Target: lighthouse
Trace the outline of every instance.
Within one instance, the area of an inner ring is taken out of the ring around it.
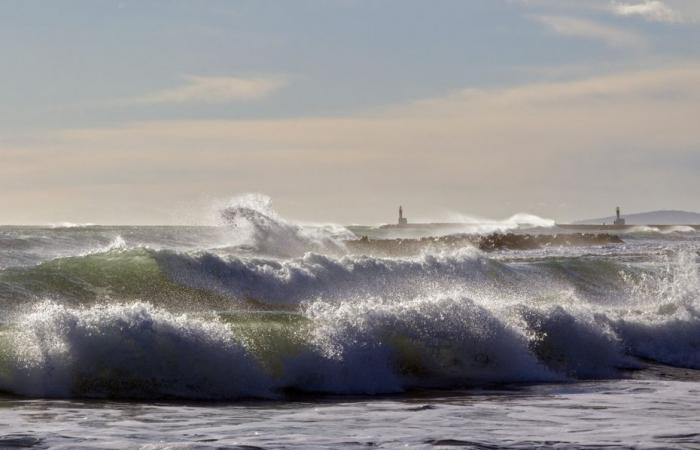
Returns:
[[[407,218],[403,217],[403,211],[402,206],[399,207],[398,226],[403,226],[408,225],[408,223]]]
[[[625,223],[626,223],[624,218],[621,218],[620,207],[618,207],[620,206],[616,207],[616,218],[613,223],[615,224],[613,225],[623,225],[624,227]]]

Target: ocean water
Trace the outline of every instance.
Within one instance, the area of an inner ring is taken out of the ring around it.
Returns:
[[[691,229],[638,229],[621,235],[623,243],[484,252],[468,246],[441,251],[429,247],[414,256],[392,257],[352,253],[343,242],[361,235],[391,239],[392,229],[295,223],[278,216],[264,200],[248,198],[220,211],[218,223],[203,227],[113,227],[66,224],[49,227],[0,227],[0,448],[607,448],[700,448],[700,234]],[[507,228],[522,235],[565,232],[548,223],[525,229],[509,223]],[[493,232],[492,227],[472,224],[464,232]]]

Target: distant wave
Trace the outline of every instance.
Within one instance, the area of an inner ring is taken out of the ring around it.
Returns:
[[[61,222],[59,223],[55,223],[49,224],[49,227],[56,229],[65,228],[82,228],[95,226],[97,224],[91,223],[79,223],[65,222]]]
[[[115,251],[120,250],[127,250],[129,247],[124,239],[121,235],[117,235],[110,243],[105,246],[94,248],[80,254],[77,256],[84,256],[92,254],[97,254]]]
[[[458,213],[453,213],[449,215],[449,221],[457,223],[464,227],[464,232],[488,234],[490,233],[511,231],[520,228],[530,228],[534,227],[543,228],[550,228],[555,226],[555,220],[544,218],[528,213],[518,213],[513,215],[506,219],[490,219]]]
[[[623,231],[623,233],[628,234],[664,234],[687,233],[695,233],[698,231],[696,229],[690,226],[665,226],[660,228],[651,226],[643,225],[637,225]]]
[[[689,226],[673,226],[671,227],[665,228],[660,232],[665,233],[694,233],[698,231],[693,227]]]

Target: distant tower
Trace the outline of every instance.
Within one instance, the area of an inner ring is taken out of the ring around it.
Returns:
[[[620,209],[619,205],[616,209],[616,218],[614,221],[614,225],[625,225],[625,219],[621,218]]]
[[[403,210],[401,205],[399,208],[399,209],[398,225],[400,226],[407,225],[408,223],[407,218],[404,218],[403,215]]]

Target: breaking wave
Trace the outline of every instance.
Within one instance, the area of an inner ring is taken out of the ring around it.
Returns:
[[[274,305],[286,304],[295,305],[305,300],[321,298],[339,300],[380,295],[387,298],[407,299],[420,293],[469,285],[484,288],[488,285],[500,285],[503,291],[520,277],[517,272],[498,262],[481,256],[474,251],[464,251],[441,255],[424,255],[414,258],[394,259],[365,256],[348,256],[338,257],[309,253],[299,258],[280,260],[260,258],[223,257],[209,253],[191,255],[169,252],[159,252],[153,254],[159,265],[172,280],[191,288],[209,290],[234,299],[250,299]]]
[[[675,226],[666,226],[658,227],[643,225],[637,225],[622,231],[625,234],[660,234],[664,235],[696,233],[698,230],[691,226],[685,226],[681,225]]]
[[[269,197],[258,194],[249,194],[232,199],[226,207],[220,210],[220,215],[223,225],[230,227],[235,230],[235,235],[239,246],[246,247],[259,254],[287,257],[299,256],[307,252],[319,252],[339,254],[344,252],[343,239],[350,239],[356,237],[351,232],[344,228],[336,225],[305,225],[291,222],[280,217],[272,208],[272,203]]]
[[[172,314],[141,303],[126,305],[101,305],[86,309],[72,309],[49,301],[38,305],[18,322],[16,332],[6,331],[0,337],[0,389],[21,395],[49,397],[100,397],[133,398],[166,397],[208,399],[260,396],[267,392],[265,376],[256,365],[254,358],[223,324]]]
[[[527,264],[509,263],[493,259],[472,248],[449,252],[402,258],[386,258],[358,255],[334,256],[310,253],[298,258],[279,259],[269,257],[222,255],[210,252],[181,252],[143,248],[117,249],[104,252],[51,260],[32,267],[7,269],[0,273],[0,300],[6,305],[49,298],[74,304],[119,300],[143,300],[171,306],[185,302],[195,309],[217,305],[236,307],[250,301],[274,307],[294,307],[305,301],[320,299],[337,301],[378,297],[395,300],[405,300],[426,294],[455,292],[479,298],[493,294],[501,301],[562,295],[574,292],[586,300],[610,303],[624,301],[633,290],[626,285],[657,279],[638,270],[611,261],[576,258],[536,261]]]
[[[83,228],[92,227],[96,225],[97,224],[91,223],[79,223],[65,222],[61,222],[59,223],[53,223],[49,225],[50,227],[54,229],[71,228]]]
[[[550,228],[555,226],[554,220],[527,213],[518,213],[513,215],[506,219],[490,219],[457,213],[453,213],[449,215],[448,221],[459,224],[463,228],[462,232],[482,234],[486,234],[498,232],[504,232],[516,230],[522,228]]]
[[[177,315],[144,303],[100,305],[87,308],[70,308],[49,302],[38,304],[12,328],[0,334],[0,389],[20,395],[66,397],[229,399],[278,397],[290,391],[341,394],[376,394],[401,392],[416,388],[470,387],[494,383],[558,381],[622,376],[622,371],[644,367],[637,357],[692,368],[700,368],[697,352],[699,317],[670,317],[651,320],[594,313],[557,306],[535,307],[524,305],[496,308],[465,297],[436,296],[391,303],[380,299],[336,303],[312,302],[296,313],[251,313],[204,317]]]
[[[32,278],[52,268],[51,280],[64,270],[65,279],[87,278],[96,270],[95,280],[123,279],[109,289],[133,282],[129,274],[151,273],[151,277],[135,282],[142,288],[110,294],[115,298],[155,296],[150,287],[158,278],[171,292],[155,302],[104,299],[71,306],[57,300],[34,303],[0,331],[0,390],[27,396],[202,399],[275,398],[291,391],[340,394],[373,394],[401,392],[412,389],[468,387],[494,383],[516,383],[616,377],[644,366],[643,359],[699,370],[700,327],[698,271],[694,252],[666,255],[660,270],[626,270],[624,265],[610,263],[596,269],[601,260],[550,261],[525,264],[498,262],[474,251],[406,259],[382,259],[366,257],[335,257],[311,254],[292,260],[221,257],[210,254],[190,255],[166,251],[138,249],[52,261],[29,271]],[[225,301],[220,308],[202,308],[201,303],[187,311],[176,313],[168,299],[178,288],[192,293],[212,289]],[[605,301],[594,290],[578,288],[597,280],[605,286],[617,286]],[[252,297],[276,307],[239,309],[241,298]]]

